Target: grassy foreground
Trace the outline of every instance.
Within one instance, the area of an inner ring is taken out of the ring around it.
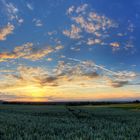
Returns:
[[[121,104],[117,105],[111,105],[89,106],[73,106],[57,105],[59,106],[53,105],[12,105],[0,105],[0,140],[140,140],[140,104]]]

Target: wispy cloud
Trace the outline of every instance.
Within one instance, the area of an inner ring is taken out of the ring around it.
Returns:
[[[103,66],[98,65],[91,61],[83,61],[76,59],[72,58],[68,58],[66,62],[62,61],[58,61],[58,62],[57,66],[50,70],[44,67],[36,67],[23,65],[19,66],[15,70],[15,72],[11,71],[4,71],[7,73],[3,74],[3,79],[0,83],[0,92],[4,92],[0,95],[3,99],[20,99],[20,97],[27,100],[27,98],[23,96],[25,95],[29,95],[28,99],[29,98],[31,98],[30,94],[29,93],[33,94],[33,92],[36,96],[34,97],[41,97],[41,92],[43,92],[43,96],[42,99],[46,98],[45,94],[46,95],[50,95],[51,91],[55,92],[55,96],[53,96],[57,99],[60,98],[60,94],[59,94],[58,98],[56,94],[57,93],[61,93],[62,95],[61,99],[72,94],[72,99],[76,99],[77,95],[79,95],[80,100],[81,99],[83,94],[76,94],[77,93],[81,93],[85,92],[86,93],[84,97],[93,99],[93,94],[88,94],[90,93],[94,93],[94,90],[98,88],[98,89],[102,91],[103,89],[104,96],[100,93],[94,95],[97,96],[97,99],[101,99],[99,98],[106,99],[108,96],[110,99],[110,93],[109,93],[105,91],[110,89],[116,91],[123,87],[132,85],[133,86],[139,85],[140,83],[134,81],[137,76],[136,72],[129,71],[113,71],[103,67]],[[117,95],[111,96],[112,98],[118,97],[122,93],[117,93]],[[19,96],[19,92],[24,93]],[[111,91],[111,95],[115,92]],[[129,95],[127,94],[124,96],[126,97]],[[12,90],[13,94],[10,94]],[[23,88],[23,92],[22,91]]]
[[[75,9],[75,8],[76,7],[72,6],[68,8],[66,14],[68,15],[72,13]]]
[[[22,20],[24,19],[20,17],[22,16],[20,16],[18,7],[13,3],[11,2],[7,2],[6,0],[2,0],[3,5],[5,9],[5,14],[7,15],[8,19],[10,22],[15,21],[19,24],[19,25],[23,23],[24,20]]]
[[[17,6],[13,3],[11,2],[7,2],[4,0],[2,1],[5,8],[5,10],[9,20],[11,21],[15,21],[14,20],[18,22],[20,25],[23,21],[23,20],[19,15],[19,10]]]
[[[96,87],[99,86],[104,88],[105,87],[109,87],[118,88],[129,85],[138,85],[135,81],[135,80],[138,76],[135,72],[129,71],[112,71],[102,66],[98,65],[91,61],[82,61],[77,59],[69,58],[67,59],[70,60],[66,63],[63,61],[59,61],[57,66],[53,70],[49,71],[47,69],[39,67],[21,66],[17,68],[16,73],[10,73],[6,75],[5,79],[8,82],[1,82],[1,86],[6,87],[10,87],[15,85],[20,87],[23,86],[31,84],[32,85],[40,86],[44,87],[48,86],[52,87],[57,86],[63,86],[67,85],[68,87],[74,85],[72,86],[86,87],[90,87],[93,83]],[[9,85],[8,81],[14,81],[10,83]]]
[[[76,13],[77,13],[86,12],[84,11],[88,8],[88,4],[84,4],[76,8]]]
[[[10,59],[24,58],[25,59],[31,60],[33,61],[38,60],[53,52],[55,52],[63,48],[62,46],[57,46],[54,48],[49,46],[42,49],[36,48],[34,47],[33,43],[27,43],[25,44],[24,44],[20,46],[16,46],[12,52],[6,52],[0,53],[0,57],[1,61],[6,61]]]
[[[13,95],[13,93],[8,93],[0,92],[0,99],[2,99],[6,101],[20,99],[27,97],[25,96],[17,95]]]
[[[5,3],[6,8],[7,12],[8,15],[11,20],[18,18],[17,15],[19,11],[17,7],[12,3]]]
[[[43,24],[41,20],[39,19],[34,18],[33,21],[35,25],[35,26],[39,27],[43,26]]]
[[[104,79],[107,83],[107,85],[111,85],[109,86],[117,88],[120,87],[122,87],[126,85],[136,85],[138,84],[132,81],[138,77],[140,76],[136,73],[132,71],[113,71],[102,66],[96,64],[90,61],[82,61],[77,59],[71,58],[67,58],[72,61],[79,62],[84,68],[88,68],[88,70],[90,65],[90,70],[97,72],[99,70],[101,71],[97,73],[99,74],[98,75],[101,77],[99,78],[104,77],[106,78]]]
[[[26,5],[29,10],[34,10],[34,8],[32,4],[31,3],[27,3]]]
[[[6,87],[4,88],[17,87],[24,87],[29,85],[40,86],[56,86],[56,82],[55,82],[57,79],[57,77],[49,74],[49,72],[45,69],[39,67],[23,66],[19,66],[16,71],[16,73],[11,73],[10,75],[10,73],[5,75],[5,80],[0,82],[1,83],[0,88],[0,89]]]
[[[91,45],[100,44],[103,42],[99,39],[96,39],[88,38],[87,45]]]
[[[8,25],[4,26],[6,27],[0,28],[0,40],[6,40],[6,38],[8,35],[13,33],[14,28],[15,28],[12,24],[8,23]]]

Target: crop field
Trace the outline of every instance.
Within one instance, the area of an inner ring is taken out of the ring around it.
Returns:
[[[114,105],[82,106],[77,106],[55,105],[0,105],[0,140],[140,140],[140,104],[114,104]]]

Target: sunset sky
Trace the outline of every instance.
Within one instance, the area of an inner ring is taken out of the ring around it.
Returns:
[[[17,101],[74,101],[83,100],[87,101],[108,100],[133,100],[140,99],[140,0],[0,0],[0,100]]]

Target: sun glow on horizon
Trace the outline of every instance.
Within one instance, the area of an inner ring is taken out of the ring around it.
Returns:
[[[115,1],[107,0],[108,1],[101,0],[102,2],[95,0],[94,2],[90,0],[73,0],[69,1],[59,0],[56,3],[56,0],[46,0],[42,3],[39,1],[27,0],[26,2],[16,1],[0,0],[0,65],[0,100],[25,101],[52,101],[85,100],[127,100],[140,99],[140,46],[139,34],[140,28],[140,21],[139,23],[140,12],[137,7],[137,1],[130,1],[126,4],[121,1],[117,2],[117,7]],[[111,5],[109,9],[107,6]]]

